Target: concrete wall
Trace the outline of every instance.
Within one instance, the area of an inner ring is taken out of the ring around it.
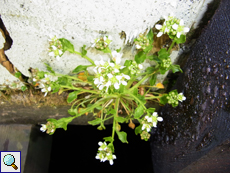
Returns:
[[[77,55],[73,55],[66,53],[62,56],[60,61],[48,56],[48,39],[50,34],[56,34],[60,37],[68,38],[74,45],[77,51],[84,43],[87,47],[91,46],[90,42],[96,38],[102,32],[112,36],[113,40],[111,47],[113,50],[123,48],[123,61],[133,58],[132,46],[127,46],[127,41],[131,42],[138,34],[143,32],[148,28],[153,27],[162,17],[173,13],[177,17],[184,20],[186,26],[190,27],[194,24],[195,28],[196,27],[207,8],[207,4],[213,0],[135,0],[131,1],[127,0],[89,0],[87,1],[81,0],[0,0],[0,11],[1,17],[13,41],[11,49],[5,52],[9,59],[16,68],[26,76],[31,76],[28,70],[30,67],[45,70],[44,62],[51,65],[56,72],[67,74],[80,64],[89,64],[86,60]],[[16,79],[2,67],[0,67],[1,72],[0,81],[1,85],[8,79],[10,83]],[[104,55],[92,48],[88,48],[88,56],[95,60],[99,60],[98,53],[102,55],[105,60],[108,56]],[[119,34],[124,30],[126,38],[121,39]],[[149,66],[147,61],[145,67]]]

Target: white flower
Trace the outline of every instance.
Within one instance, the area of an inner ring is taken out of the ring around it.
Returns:
[[[189,32],[190,29],[188,27],[184,27],[184,32]]]
[[[157,37],[161,37],[163,34],[163,32],[159,32],[157,35]]]
[[[120,86],[118,82],[117,81],[114,85],[115,89],[119,89],[119,85]]]
[[[138,64],[138,67],[139,69],[143,69],[143,65],[142,64]]]
[[[54,57],[55,55],[55,53],[53,52],[49,52],[49,56]]]
[[[48,129],[45,128],[47,128],[45,124],[41,124],[42,126],[40,129],[40,131],[44,132]]]
[[[158,24],[157,25],[156,23],[155,28],[159,30],[162,28],[162,25]]]
[[[112,54],[113,60],[117,63],[115,64],[120,64],[122,55],[124,54],[120,53],[119,53],[115,51],[113,51]]]
[[[177,38],[180,38],[181,34],[181,32],[177,32]]]
[[[172,27],[175,31],[176,30],[178,29],[178,25],[177,24],[173,24]]]
[[[57,47],[53,45],[51,47],[54,49],[52,50],[57,50]]]
[[[187,99],[186,98],[183,94],[184,93],[180,93],[179,95],[178,93],[178,100],[181,102]]]
[[[124,78],[129,80],[130,78],[131,77],[122,73],[122,77],[124,77]]]
[[[100,146],[98,150],[100,151],[105,150],[107,149],[107,145],[105,141],[104,143],[102,142],[98,142],[99,147]]]
[[[106,75],[110,78],[108,79],[110,79],[114,76],[110,73]]]
[[[51,87],[47,87],[49,88],[44,88],[40,91],[45,92],[44,97],[46,96],[49,91],[51,91]],[[44,86],[43,83],[42,85]]]
[[[146,128],[147,132],[150,132],[151,128],[152,127],[148,124],[143,124],[142,129],[143,130],[145,130]]]
[[[110,165],[113,165],[113,159],[116,159],[116,156],[109,153],[106,154],[107,159],[110,163]]]
[[[142,48],[141,47],[141,46],[137,44],[136,47],[138,49]]]
[[[152,118],[153,117],[145,116],[145,118],[148,122],[152,122],[153,121]]]

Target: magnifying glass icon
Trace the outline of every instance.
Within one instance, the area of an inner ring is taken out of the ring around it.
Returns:
[[[16,171],[18,168],[14,163],[15,163],[15,159],[13,155],[9,154],[8,154],[4,156],[3,160],[4,164],[8,166],[12,166]]]

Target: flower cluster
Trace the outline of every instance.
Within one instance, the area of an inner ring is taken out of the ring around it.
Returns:
[[[174,90],[174,91],[169,92],[168,96],[166,97],[168,101],[168,103],[172,105],[174,107],[178,105],[178,101],[182,102],[182,101],[186,100],[186,98],[182,93],[178,94],[177,91]]]
[[[150,132],[152,127],[157,127],[157,122],[159,121],[163,121],[163,118],[162,117],[158,117],[158,116],[157,112],[155,112],[151,115],[153,116],[145,116],[142,122],[142,130],[143,132],[141,134],[141,139],[148,140],[150,136],[150,135],[146,133]]]
[[[166,59],[163,59],[162,62],[162,67],[168,69],[172,64],[172,63],[170,58]]]
[[[110,36],[105,36],[103,37],[98,38],[92,43],[94,44],[90,47],[94,47],[99,50],[103,50],[107,48],[108,46],[112,41],[112,37]]]
[[[127,85],[127,81],[125,81],[130,79],[130,76],[124,74],[120,72],[120,69],[122,69],[126,66],[121,66],[120,63],[122,55],[123,54],[118,53],[115,51],[113,51],[112,54],[113,58],[111,63],[110,60],[108,62],[104,62],[102,59],[102,57],[100,61],[95,61],[96,66],[94,69],[95,74],[96,72],[96,76],[94,79],[94,84],[100,89],[98,90],[102,90],[106,87],[105,93],[106,92],[108,92],[108,89],[111,88],[119,89],[121,84],[123,85]]]
[[[143,34],[140,34],[139,37],[134,40],[135,44],[136,44],[136,48],[139,49],[143,49],[144,50],[150,45],[149,40],[146,35],[145,37]]]
[[[184,22],[182,18],[181,20],[176,18],[172,15],[168,17],[165,17],[165,23],[164,21],[163,25],[157,24],[155,25],[156,29],[160,30],[160,31],[157,35],[157,37],[159,37],[164,34],[167,33],[171,39],[176,38],[174,37],[180,38],[181,35],[185,35],[185,33],[189,32],[189,28],[188,27],[184,27]]]
[[[98,148],[98,152],[95,158],[100,160],[101,162],[105,162],[107,159],[110,163],[110,165],[113,165],[113,160],[117,158],[116,157],[115,154],[114,156],[111,149],[107,146],[106,142],[102,143],[103,142],[99,142],[98,144],[100,147]]]
[[[51,36],[51,39],[49,39],[49,47],[48,52],[49,50],[49,56],[54,57],[59,61],[61,56],[63,55],[62,46],[61,42],[60,41],[56,36]]]
[[[140,74],[140,70],[144,69],[142,68],[144,67],[140,64],[137,64],[136,61],[132,61],[132,64],[127,68],[129,69],[131,74],[133,75],[138,74]]]
[[[42,128],[41,126],[40,131],[45,132],[45,130],[47,134],[52,133],[54,132],[56,128],[54,124],[51,122],[49,121],[45,124],[41,124]]]
[[[46,96],[49,91],[51,91],[50,83],[50,79],[48,75],[46,74],[45,73],[44,78],[41,79],[37,76],[33,78],[33,81],[37,87],[38,86],[40,89],[41,87],[41,91],[44,92],[45,92],[44,97]]]

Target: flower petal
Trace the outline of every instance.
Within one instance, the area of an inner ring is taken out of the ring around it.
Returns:
[[[159,30],[162,28],[162,25],[158,24],[157,25],[156,23],[155,28]]]
[[[162,120],[163,122],[163,118],[161,117],[157,117],[157,120],[161,122]]]
[[[157,37],[161,37],[163,34],[163,32],[159,32],[157,35]]]
[[[119,83],[116,82],[114,85],[115,89],[119,89]]]

